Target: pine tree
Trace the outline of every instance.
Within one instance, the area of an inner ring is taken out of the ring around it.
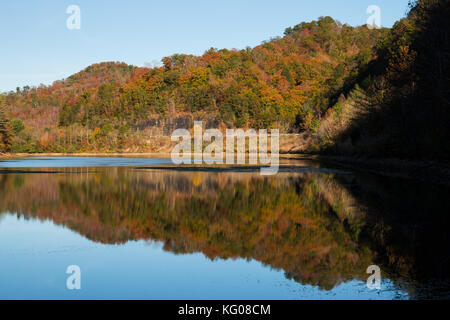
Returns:
[[[6,116],[6,107],[3,96],[0,96],[0,153],[4,153],[10,151],[11,145],[11,135],[9,127],[9,122]]]

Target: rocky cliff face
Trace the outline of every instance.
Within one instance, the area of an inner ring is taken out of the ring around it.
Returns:
[[[154,117],[150,118],[140,121],[135,125],[132,128],[136,130],[145,130],[149,131],[151,135],[156,136],[170,136],[177,129],[192,129],[195,121],[203,121],[203,128],[218,128],[221,126],[221,122],[216,118],[212,117],[208,118],[198,118],[191,114],[185,114],[185,115],[161,117]]]

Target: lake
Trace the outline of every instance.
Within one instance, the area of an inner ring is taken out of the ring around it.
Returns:
[[[0,161],[0,299],[388,299],[437,299],[450,297],[450,285],[448,273],[450,269],[449,228],[450,198],[448,189],[411,181],[358,173],[304,160],[282,160],[280,172],[273,176],[261,176],[258,170],[172,167],[170,159],[118,157],[32,157]],[[81,289],[68,290],[66,268],[73,265],[80,267]],[[381,289],[367,287],[369,265],[379,266],[381,271]]]

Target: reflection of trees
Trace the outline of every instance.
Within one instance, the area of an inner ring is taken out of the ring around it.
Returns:
[[[164,241],[166,250],[176,253],[202,252],[210,258],[238,258],[255,259],[275,268],[283,269],[287,276],[301,282],[329,288],[344,280],[364,275],[364,270],[371,261],[370,249],[357,245],[355,232],[349,231],[324,198],[316,189],[316,183],[311,176],[295,176],[281,175],[276,178],[263,178],[256,174],[228,173],[222,174],[159,172],[140,172],[124,169],[110,169],[89,174],[36,174],[24,175],[21,187],[17,189],[16,174],[5,175],[9,178],[5,186],[7,195],[0,200],[0,211],[9,211],[42,219],[51,219],[54,223],[64,225],[95,241],[107,243],[120,243],[133,239],[150,239]]]
[[[350,176],[335,176],[331,174],[279,174],[275,177],[264,177],[249,173],[220,173],[143,171],[121,168],[116,168],[73,174],[14,174],[0,175],[0,187],[4,195],[0,200],[0,212],[8,211],[41,219],[49,219],[58,224],[64,225],[94,241],[106,243],[121,243],[131,240],[143,239],[164,241],[164,249],[176,253],[201,252],[210,258],[239,258],[254,259],[272,267],[284,270],[287,276],[301,283],[316,285],[327,290],[346,279],[366,278],[365,270],[371,262],[381,263],[394,273],[406,277],[414,277],[421,268],[417,263],[427,264],[412,247],[421,248],[414,241],[422,240],[428,229],[421,233],[411,233],[411,224],[404,221],[404,213],[395,216],[392,210],[409,210],[434,202],[435,210],[439,206],[431,195],[423,193],[415,194],[414,203],[406,205],[400,195],[408,199],[411,195],[394,183],[381,186],[379,182]]]
[[[418,298],[435,298],[443,295],[450,296],[450,287],[448,270],[450,270],[450,249],[448,245],[450,238],[449,228],[450,224],[450,201],[448,188],[438,188],[432,185],[410,181],[359,175],[350,176],[346,179],[338,178],[339,183],[353,195],[358,202],[365,205],[367,213],[363,230],[364,237],[363,241],[370,242],[370,246],[377,254],[377,262],[385,266],[385,270],[390,270],[391,277],[398,279],[407,279],[415,285],[409,288],[411,297]],[[447,292],[436,293],[442,289]]]

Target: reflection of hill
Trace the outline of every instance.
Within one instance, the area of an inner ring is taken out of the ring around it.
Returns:
[[[137,239],[164,241],[164,249],[176,253],[201,252],[210,258],[239,258],[253,259],[286,272],[286,276],[304,284],[312,284],[328,289],[347,279],[366,278],[365,269],[373,262],[383,265],[392,276],[398,275],[402,278],[420,280],[434,275],[446,277],[436,272],[449,250],[444,248],[446,233],[442,231],[450,224],[442,212],[448,212],[448,204],[436,201],[446,199],[434,191],[421,189],[396,182],[349,175],[335,176],[331,174],[280,174],[270,178],[250,173],[218,173],[147,171],[122,168],[112,168],[61,174],[12,174],[0,175],[0,212],[8,211],[29,217],[52,220],[55,224],[64,225],[90,239],[104,243],[120,243]]]
[[[140,172],[124,169],[109,169],[95,173],[65,174],[3,175],[2,187],[5,195],[0,201],[0,211],[16,212],[25,216],[51,220],[57,224],[64,225],[95,241],[106,243],[120,243],[133,239],[151,239],[165,242],[164,249],[176,253],[202,252],[210,258],[241,258],[255,259],[275,268],[283,269],[287,275],[297,281],[329,288],[344,280],[365,275],[364,271],[371,261],[370,251],[365,247],[361,248],[356,241],[356,232],[349,232],[342,221],[344,217],[337,217],[331,207],[317,190],[317,185],[309,175],[291,177],[281,174],[276,178],[263,178],[256,174],[229,173],[223,174],[160,172]]]

